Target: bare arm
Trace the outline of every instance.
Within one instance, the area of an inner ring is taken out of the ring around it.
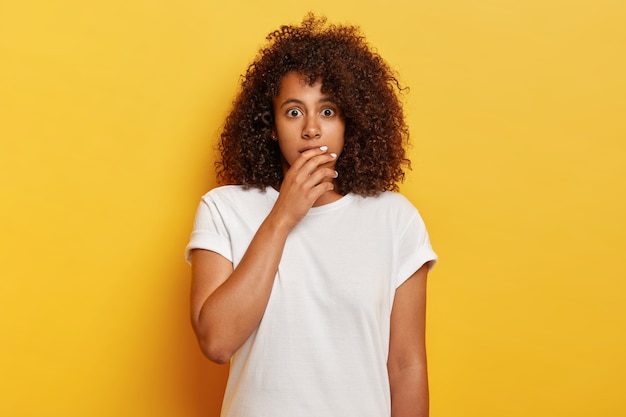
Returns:
[[[391,390],[392,412],[392,417],[428,417],[429,409],[429,401],[426,358],[425,339],[426,285],[428,269],[428,265],[424,265],[397,289],[391,315],[391,327],[388,369]]]
[[[233,269],[232,263],[217,253],[203,250],[192,250],[191,321],[202,350],[209,359],[224,364],[245,341],[259,324],[269,299],[274,279],[288,235],[322,194],[333,189],[332,179],[336,176],[334,170],[321,166],[336,158],[320,149],[311,149],[303,153],[293,164],[286,174],[277,200],[273,208],[259,228],[237,268]]]
[[[247,338],[260,321],[268,301],[275,275],[286,237],[286,231],[273,227],[273,222],[269,221],[262,225],[250,245],[238,268],[234,270],[231,262],[217,253],[204,250],[192,250],[191,320],[202,351],[210,360],[224,364]]]

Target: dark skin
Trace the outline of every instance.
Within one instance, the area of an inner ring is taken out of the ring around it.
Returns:
[[[240,263],[235,268],[229,260],[214,252],[196,249],[192,252],[191,320],[204,355],[218,363],[226,363],[259,325],[268,302],[278,267],[289,233],[304,217],[311,207],[327,204],[342,197],[335,189],[333,182],[337,175],[333,167],[344,146],[343,132],[345,126],[339,111],[330,98],[321,92],[321,83],[307,84],[296,74],[289,74],[283,78],[280,91],[273,103],[277,121],[274,130],[280,146],[284,170],[284,177],[276,203],[257,231]],[[425,345],[425,311],[427,266],[423,266],[397,289],[392,309],[388,369],[391,392],[393,417],[428,417],[428,392]]]
[[[208,358],[219,363],[226,363],[258,325],[265,310],[287,237],[291,231],[320,197],[334,188],[332,181],[336,175],[334,169],[323,166],[335,160],[328,152],[319,148],[304,151],[287,171],[275,205],[256,233],[239,265],[234,270],[231,262],[219,254],[203,250],[192,250],[191,318],[193,326],[203,351]]]

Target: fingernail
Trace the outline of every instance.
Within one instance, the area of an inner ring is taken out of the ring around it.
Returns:
[[[338,172],[336,170],[335,172],[335,178],[339,177],[338,176]]]
[[[337,154],[335,153],[330,153],[330,156],[334,158],[338,157],[337,156]]]
[[[325,146],[321,146],[320,149],[320,150],[324,151],[324,152],[328,150],[328,147],[324,145]]]

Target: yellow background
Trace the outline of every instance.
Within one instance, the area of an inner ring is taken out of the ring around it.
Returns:
[[[188,268],[182,257],[198,198],[213,185],[213,145],[242,73],[267,33],[281,24],[298,22],[309,8],[338,22],[357,23],[411,89],[405,104],[414,143],[411,153],[414,167],[402,191],[420,208],[441,261],[430,277],[428,336],[433,417],[626,416],[626,98],[626,7],[620,0],[463,0],[369,2],[320,0],[306,7],[292,1],[83,1],[1,0],[0,7],[0,416],[217,416],[226,370],[201,358],[187,319]]]

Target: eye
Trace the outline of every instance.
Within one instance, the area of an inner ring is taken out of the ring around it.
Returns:
[[[299,109],[295,108],[294,108],[287,110],[287,116],[290,117],[297,117],[302,115],[302,113]]]
[[[324,117],[331,117],[335,115],[336,113],[336,111],[334,109],[330,108],[324,108],[321,113]]]

